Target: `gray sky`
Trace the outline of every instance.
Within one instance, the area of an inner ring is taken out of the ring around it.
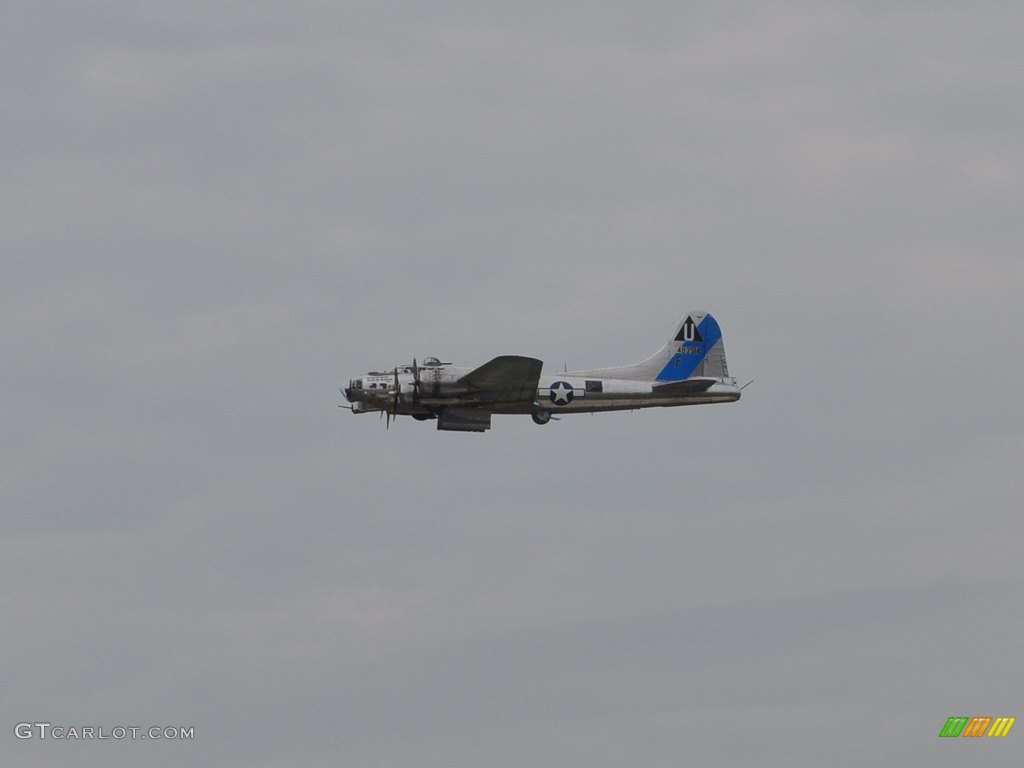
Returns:
[[[111,2],[9,3],[0,11],[2,423],[2,761],[5,766],[455,766],[1020,765],[1024,731],[980,743],[936,738],[949,715],[1024,715],[1022,340],[1024,271],[1024,21],[1018,3],[558,3]],[[722,324],[732,373],[756,381],[737,405],[567,418],[542,428],[523,417],[498,417],[487,435],[443,433],[405,418],[392,426],[337,410],[339,384],[364,371],[430,355],[473,365],[502,352],[535,355],[554,368],[632,363],[656,350],[688,309],[711,309]],[[20,721],[77,726],[194,726],[193,742],[17,740]]]

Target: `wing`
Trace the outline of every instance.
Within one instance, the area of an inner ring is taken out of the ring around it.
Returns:
[[[536,398],[539,380],[543,364],[540,360],[528,357],[507,355],[497,357],[477,368],[461,378],[460,382],[470,389],[469,399],[479,402],[509,402],[532,401]]]

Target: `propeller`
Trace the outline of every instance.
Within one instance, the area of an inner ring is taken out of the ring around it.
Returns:
[[[389,429],[391,419],[393,414],[397,419],[400,391],[400,386],[397,365],[394,370],[394,385],[393,396],[394,398],[391,411],[385,410],[386,414],[386,430]]]
[[[389,429],[391,419],[394,417],[397,419],[401,388],[397,366],[393,369],[394,379],[393,400],[390,409],[386,406],[381,415],[386,418],[386,429]],[[414,358],[412,363],[413,381],[412,397],[414,403],[418,402],[420,398],[420,370],[416,359]]]
[[[354,406],[350,405],[345,405],[339,404],[338,407],[347,409],[354,412]],[[345,395],[345,390],[339,387],[339,392],[341,392],[347,399],[347,395]]]

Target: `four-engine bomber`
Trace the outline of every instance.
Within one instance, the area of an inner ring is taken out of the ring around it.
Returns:
[[[342,391],[353,413],[378,412],[385,416],[389,427],[392,416],[409,415],[418,420],[436,419],[438,430],[482,432],[490,428],[492,414],[530,414],[536,423],[545,424],[556,414],[732,402],[740,399],[740,389],[729,375],[720,326],[710,313],[690,312],[679,325],[675,334],[657,353],[641,363],[618,367],[549,374],[543,373],[543,362],[534,358],[510,355],[499,356],[476,368],[458,367],[432,356],[385,371],[370,372],[350,381]]]

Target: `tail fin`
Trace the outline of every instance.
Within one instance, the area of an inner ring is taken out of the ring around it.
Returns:
[[[620,367],[573,372],[580,376],[603,377],[620,379],[653,380],[662,384],[683,381],[692,378],[729,379],[721,331],[717,322],[710,314],[702,311],[692,311],[680,322],[674,335],[657,353],[642,362]]]
[[[729,377],[721,330],[717,322],[712,315],[702,311],[693,311],[683,319],[674,337],[650,362],[657,364],[656,382],[674,382],[696,377],[724,379]]]

